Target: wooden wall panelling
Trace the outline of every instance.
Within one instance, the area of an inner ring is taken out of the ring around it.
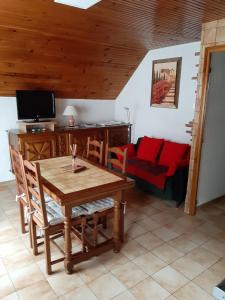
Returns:
[[[0,95],[14,96],[16,89],[49,89],[54,90],[58,98],[84,98],[111,99],[116,98],[148,50],[178,44],[200,40],[201,26],[202,22],[212,21],[221,18],[225,15],[225,2],[218,0],[181,1],[177,0],[156,0],[152,1],[146,0],[103,0],[88,10],[82,10],[55,3],[51,0],[37,0],[33,1],[27,0],[9,0],[0,2]]]

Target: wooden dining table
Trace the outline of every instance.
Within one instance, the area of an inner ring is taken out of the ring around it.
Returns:
[[[38,161],[40,165],[44,190],[48,194],[61,206],[64,217],[64,230],[65,234],[64,241],[64,246],[65,258],[64,263],[65,269],[68,274],[72,273],[75,264],[106,251],[110,249],[114,249],[114,252],[119,252],[121,247],[121,243],[123,239],[123,222],[121,222],[122,214],[122,203],[124,191],[133,187],[134,185],[134,181],[128,177],[116,173],[84,159],[76,158],[76,163],[85,169],[77,173],[72,173],[72,161],[71,156],[66,156],[42,160]],[[100,199],[105,198],[106,197],[112,197],[114,201],[113,228],[113,237],[111,242],[104,243],[98,247],[93,248],[91,251],[86,252],[79,256],[72,253],[71,224],[71,217],[72,207]]]

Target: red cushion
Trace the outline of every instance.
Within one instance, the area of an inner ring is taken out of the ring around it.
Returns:
[[[183,144],[167,141],[165,141],[163,147],[160,157],[159,162],[159,164],[166,166],[170,166],[173,164],[178,162],[184,158],[185,153],[189,146],[188,144]]]
[[[124,145],[118,148],[120,148],[123,152],[127,147],[127,158],[128,158],[132,157],[136,155],[136,153],[135,149],[134,144],[126,144],[128,145]],[[117,153],[117,157],[121,162],[123,159],[122,155],[118,154]]]
[[[138,149],[137,158],[155,163],[156,161],[157,156],[159,152],[164,140],[162,139],[151,138],[144,136],[141,140]]]

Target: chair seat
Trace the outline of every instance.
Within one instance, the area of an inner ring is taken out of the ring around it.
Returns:
[[[88,203],[84,204],[81,205],[82,209],[83,207],[89,215],[94,213],[98,211],[102,211],[113,207],[114,205],[114,200],[112,198],[108,197],[106,198],[105,198]]]
[[[72,208],[72,218],[75,218],[82,215],[90,215],[98,211],[101,211],[106,210],[113,207],[114,206],[114,202],[112,198],[108,197],[106,198],[105,198],[88,203],[78,206]],[[63,222],[64,221],[64,217],[62,213],[60,205],[57,204],[48,194],[44,194],[46,204],[47,216],[48,221],[50,225],[55,225]]]

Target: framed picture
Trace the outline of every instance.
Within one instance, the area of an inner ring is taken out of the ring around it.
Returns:
[[[161,60],[157,60],[153,61],[152,79],[151,100],[151,106],[157,107],[172,108],[178,108],[179,87],[180,83],[180,78],[182,58],[178,56],[178,58],[165,59]]]

